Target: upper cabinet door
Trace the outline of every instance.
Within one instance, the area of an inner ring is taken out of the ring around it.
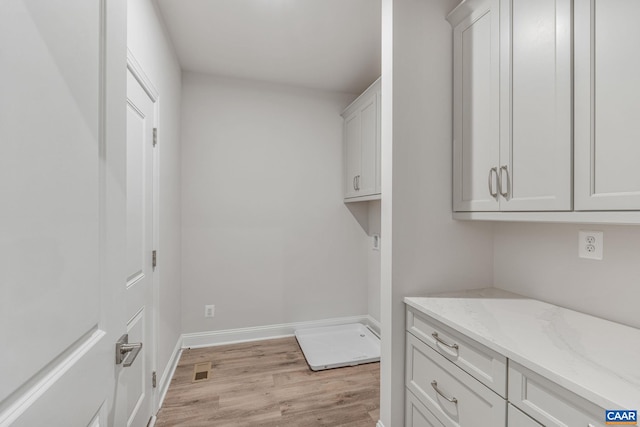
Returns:
[[[463,3],[447,17],[453,26],[454,44],[454,140],[453,149],[454,163],[453,167],[454,175],[453,204],[454,211],[494,211],[499,209],[497,169],[499,161],[500,128],[499,123],[500,89],[499,85],[500,73],[499,60],[500,38],[499,0],[471,0]]]
[[[361,130],[361,117],[358,110],[345,118],[344,129],[345,172],[345,198],[358,196],[358,192],[357,179],[361,172],[361,153],[362,149]]]
[[[571,117],[572,111],[571,80],[571,0],[512,0],[502,2],[501,114],[500,179],[501,194],[500,209],[504,211],[555,211],[572,209],[572,164]]]
[[[640,27],[637,20],[640,15],[640,2],[636,0],[575,0],[575,43],[575,210],[640,210],[640,110],[638,104],[640,97]]]
[[[378,121],[377,94],[374,92],[360,108],[361,126],[361,173],[358,179],[358,190],[359,194],[367,195],[376,193],[376,185],[377,153],[376,153],[379,130]]]

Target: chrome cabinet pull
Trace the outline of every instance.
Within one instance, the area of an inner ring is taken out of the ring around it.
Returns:
[[[353,178],[353,188],[356,192],[357,191],[356,180],[357,177],[355,175]]]
[[[510,193],[510,179],[509,174],[508,167],[509,166],[505,165],[500,167],[500,171],[498,177],[499,177],[498,181],[500,194],[505,198],[508,198]],[[507,172],[506,173],[506,192],[503,191],[502,179],[503,175],[503,171]]]
[[[438,387],[437,384],[437,380],[436,382],[435,380],[431,382],[431,385],[438,394],[448,401],[452,403],[457,404],[458,402],[457,398],[453,397],[449,397],[444,394]]]
[[[498,197],[498,191],[494,192],[493,187],[493,174],[495,173],[498,178],[498,174],[497,167],[492,167],[489,172],[488,181],[489,191],[491,196],[497,199]]]
[[[450,344],[440,338],[437,332],[434,332],[433,331],[432,336],[435,340],[441,344],[453,349],[458,350],[459,348],[460,347],[456,344]]]
[[[120,338],[116,343],[116,364],[123,364],[123,367],[130,367],[133,363],[137,357],[143,345],[142,343],[128,343],[128,334],[123,334]]]
[[[360,175],[357,175],[356,178],[356,186],[357,186],[356,190],[359,191],[360,191]]]

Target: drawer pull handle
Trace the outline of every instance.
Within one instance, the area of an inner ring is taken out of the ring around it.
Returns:
[[[441,343],[441,344],[453,349],[458,350],[459,348],[457,344],[450,344],[440,338],[437,332],[433,332],[432,335],[432,336],[437,342]]]
[[[435,380],[431,382],[431,385],[438,394],[448,401],[452,403],[457,404],[458,402],[457,398],[453,397],[449,397],[444,394],[438,387],[437,384],[437,380],[436,382]]]

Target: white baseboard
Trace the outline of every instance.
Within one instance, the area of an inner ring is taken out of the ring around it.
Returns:
[[[383,423],[379,420],[376,425],[376,427],[384,427]]]
[[[378,320],[369,315],[368,316],[368,326],[372,329],[377,333],[378,337],[380,337],[381,333],[381,326]]]
[[[198,348],[270,339],[293,336],[296,329],[329,326],[352,323],[362,323],[369,326],[379,334],[380,330],[380,324],[375,319],[368,315],[355,316],[312,321],[289,323],[216,331],[182,334],[182,348]]]
[[[167,365],[159,381],[157,395],[158,397],[157,402],[156,413],[161,408],[177,366],[182,352],[183,344],[183,338],[181,335],[178,340]]]

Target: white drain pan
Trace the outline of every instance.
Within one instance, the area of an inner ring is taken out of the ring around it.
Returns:
[[[380,361],[380,340],[365,325],[358,323],[296,330],[295,336],[311,369],[315,371]]]

